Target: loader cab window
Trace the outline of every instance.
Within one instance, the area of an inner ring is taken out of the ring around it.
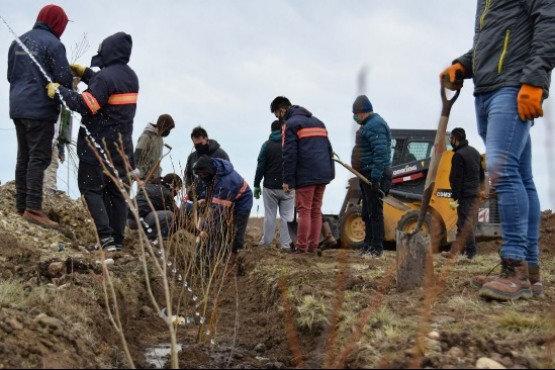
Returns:
[[[402,163],[401,158],[403,153],[404,145],[406,139],[398,139],[392,138],[391,141],[391,160],[392,166],[395,166]]]
[[[431,156],[432,149],[434,144],[430,142],[420,141],[412,141],[408,143],[401,163],[406,163],[414,161],[421,160],[428,158]]]

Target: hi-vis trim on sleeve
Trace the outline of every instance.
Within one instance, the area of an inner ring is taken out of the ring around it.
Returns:
[[[247,182],[244,180],[243,184],[236,197],[235,200],[239,199],[244,193],[247,190],[248,186]]]
[[[94,96],[89,92],[83,92],[82,96],[87,106],[93,115],[95,115],[101,108],[98,102]]]
[[[328,137],[327,129],[323,128],[303,128],[305,129],[300,129],[297,133],[298,138],[301,139],[312,137]]]
[[[212,198],[212,203],[215,204],[220,205],[226,207],[231,207],[233,203],[232,201],[222,199],[213,197],[215,198]]]
[[[108,104],[113,105],[117,105],[136,104],[137,102],[138,94],[136,93],[124,93],[120,94],[113,94],[109,97]]]

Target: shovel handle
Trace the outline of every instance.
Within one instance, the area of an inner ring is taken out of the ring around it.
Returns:
[[[441,88],[442,110],[441,115],[447,118],[450,114],[451,109],[453,105],[459,96],[461,91],[459,88],[455,93],[450,100],[449,98],[448,100],[446,92],[446,88],[442,85]]]

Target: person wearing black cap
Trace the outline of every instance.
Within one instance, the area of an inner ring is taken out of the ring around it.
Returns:
[[[278,96],[271,103],[271,112],[282,122],[283,128],[283,190],[288,193],[295,188],[295,199],[298,215],[298,225],[296,247],[296,253],[317,252],[319,247],[320,234],[322,227],[322,218],[321,209],[326,185],[335,178],[335,170],[332,158],[333,151],[326,127],[322,121],[315,117],[306,109],[297,105],[292,105],[286,97]]]
[[[167,114],[163,114],[158,117],[156,124],[148,123],[138,140],[134,154],[135,166],[140,172],[140,178],[144,180],[150,177],[150,180],[158,179],[161,175],[162,169],[159,162],[162,156],[164,142],[163,138],[168,136],[175,125],[174,121],[171,115]]]
[[[365,225],[365,238],[363,250],[364,254],[379,258],[383,252],[383,243],[385,231],[384,225],[382,192],[387,195],[391,186],[391,136],[389,126],[381,116],[373,112],[373,108],[367,96],[361,95],[356,98],[352,108],[354,121],[361,126],[357,131],[355,145],[353,149],[351,161],[352,167],[358,171],[371,182],[371,186],[360,180],[360,186],[362,194],[362,215]]]
[[[17,41],[12,42],[8,52],[8,65],[7,76],[10,87],[9,103],[10,107],[10,118],[14,121],[18,145],[17,160],[15,172],[16,199],[16,211],[27,221],[49,228],[58,228],[59,224],[49,219],[42,208],[44,171],[49,166],[52,156],[52,145],[56,122],[60,112],[60,103],[49,99],[44,87],[48,82],[43,72],[47,74],[50,79],[58,81],[61,85],[71,88],[73,79],[65,48],[60,39],[68,23],[68,17],[62,8],[56,5],[46,5],[40,11],[32,30],[18,37],[28,50],[25,51]],[[30,58],[33,57],[39,65]],[[44,71],[40,71],[41,66]]]
[[[205,199],[206,205],[211,207],[213,212],[210,220],[206,222],[201,227],[205,232],[210,233],[210,231],[218,230],[219,235],[213,235],[212,240],[218,240],[217,237],[222,237],[221,228],[213,227],[220,224],[222,228],[227,224],[225,218],[232,216],[233,226],[233,239],[231,247],[231,251],[235,253],[243,247],[245,234],[253,202],[253,193],[248,184],[240,174],[235,171],[231,162],[218,158],[211,158],[206,155],[202,155],[194,164],[192,170],[194,175],[198,177],[204,188],[204,192],[198,196]]]
[[[454,153],[451,164],[450,181],[453,201],[450,206],[457,209],[457,239],[462,234],[464,226],[468,224],[468,230],[464,233],[466,239],[462,253],[469,259],[473,259],[476,254],[476,245],[474,233],[478,210],[476,200],[479,195],[485,178],[485,174],[481,163],[482,159],[480,154],[476,149],[469,145],[464,128],[458,128],[453,129],[450,135],[450,143],[453,148]],[[455,256],[453,252],[443,252],[442,257],[451,258]]]

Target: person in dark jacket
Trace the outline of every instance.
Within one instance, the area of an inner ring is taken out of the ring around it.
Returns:
[[[454,151],[451,164],[450,179],[453,200],[452,207],[457,209],[457,238],[460,238],[466,224],[469,229],[465,231],[466,241],[464,244],[463,254],[469,259],[473,259],[476,253],[476,245],[474,232],[478,211],[478,205],[477,203],[485,177],[484,171],[481,164],[482,159],[480,153],[474,148],[468,144],[464,128],[456,128],[451,132],[450,139],[450,143]],[[450,252],[446,252],[441,255],[450,258],[455,255]]]
[[[500,276],[483,284],[479,294],[486,298],[509,300],[543,295],[543,286],[540,278],[538,241],[539,237],[540,204],[532,173],[532,146],[530,131],[534,119],[543,116],[542,102],[548,97],[552,71],[555,66],[555,16],[555,2],[547,0],[500,1],[477,0],[473,46],[467,53],[455,59],[450,66],[440,73],[440,78],[444,86],[453,90],[461,90],[463,79],[473,78],[474,92],[479,134],[485,142],[488,174],[497,194],[500,214],[503,242],[500,253],[502,270]]]
[[[70,88],[73,78],[66,55],[66,50],[60,39],[68,23],[68,17],[61,7],[54,5],[47,5],[40,10],[33,29],[18,37],[28,50],[24,50],[18,42],[14,41],[9,48],[7,78],[10,85],[10,117],[15,123],[18,146],[17,160],[15,174],[17,212],[26,220],[48,228],[58,228],[58,223],[50,220],[42,208],[44,171],[49,166],[52,156],[52,145],[55,127],[60,111],[60,103],[48,98],[44,87],[50,79]],[[39,65],[35,63],[26,52],[30,52]],[[48,75],[45,77],[40,68]]]
[[[164,238],[168,237],[174,225],[176,217],[178,214],[178,208],[175,202],[175,198],[182,186],[182,180],[177,174],[171,173],[161,178],[154,179],[139,190],[135,198],[139,220],[146,232],[147,237],[152,240],[158,238],[157,221],[160,226],[160,235]],[[131,229],[138,229],[139,225],[134,214],[130,211],[128,217],[128,224]]]
[[[391,186],[392,177],[391,164],[391,135],[389,127],[385,120],[378,114],[373,112],[373,106],[366,95],[361,95],[356,98],[352,108],[354,121],[361,126],[357,131],[355,145],[353,149],[351,163],[353,168],[359,172],[371,182],[372,186],[359,180],[362,194],[362,215],[365,225],[365,237],[363,253],[375,257],[380,257],[383,252],[383,244],[385,231],[383,211],[383,194],[387,194]]]
[[[254,198],[259,199],[261,193],[263,197],[265,213],[264,218],[263,235],[259,245],[264,246],[270,246],[273,240],[275,233],[275,224],[277,211],[279,211],[281,223],[280,234],[280,247],[285,250],[290,250],[291,239],[288,228],[288,222],[293,221],[294,215],[294,209],[295,191],[293,190],[286,194],[282,187],[283,183],[282,142],[281,125],[277,119],[271,123],[271,133],[268,140],[262,146],[257,161],[257,166],[254,183]],[[261,190],[260,185],[263,178],[264,191]]]
[[[200,126],[196,126],[191,133],[191,139],[194,145],[195,150],[188,155],[185,172],[185,183],[187,198],[192,201],[197,196],[199,191],[201,190],[195,179],[193,172],[193,165],[202,155],[206,155],[212,158],[217,158],[224,159],[228,161],[230,160],[228,154],[223,150],[218,142],[213,139],[209,139],[208,135],[205,129]]]
[[[283,124],[283,190],[287,193],[295,188],[295,199],[298,215],[298,226],[296,247],[297,253],[316,252],[318,249],[322,224],[321,208],[326,186],[335,178],[335,170],[332,158],[333,151],[325,124],[306,109],[297,105],[292,105],[286,97],[278,96],[272,102],[270,107],[271,111]]]
[[[167,114],[163,114],[158,117],[156,124],[148,123],[138,140],[134,154],[135,165],[140,172],[140,179],[148,181],[158,179],[162,173],[162,169],[160,165],[164,144],[163,138],[168,136],[175,125],[174,121],[171,115]]]
[[[235,171],[231,162],[218,158],[211,158],[206,155],[202,155],[194,164],[192,169],[195,176],[198,176],[204,190],[200,195],[204,200],[205,204],[211,208],[211,219],[204,222],[202,228],[204,232],[210,233],[210,231],[219,235],[211,235],[211,240],[215,240],[219,237],[224,237],[225,242],[225,235],[229,235],[221,227],[225,228],[229,220],[232,219],[233,225],[233,239],[231,247],[232,252],[235,253],[243,247],[245,234],[253,203],[253,194],[248,184],[240,174]]]
[[[95,223],[101,246],[108,251],[120,250],[123,246],[124,235],[128,211],[126,200],[122,192],[129,183],[128,170],[134,168],[132,135],[133,131],[133,122],[136,110],[139,85],[137,75],[128,65],[132,48],[132,37],[124,32],[118,32],[106,38],[101,44],[97,55],[92,58],[91,67],[101,67],[99,73],[80,65],[71,65],[72,70],[89,86],[82,94],[53,83],[46,86],[52,98],[57,88],[71,110],[79,112],[82,117],[82,126],[78,134],[77,152],[80,161],[78,171],[78,185]],[[112,178],[103,172],[102,162],[120,181],[115,183]]]

